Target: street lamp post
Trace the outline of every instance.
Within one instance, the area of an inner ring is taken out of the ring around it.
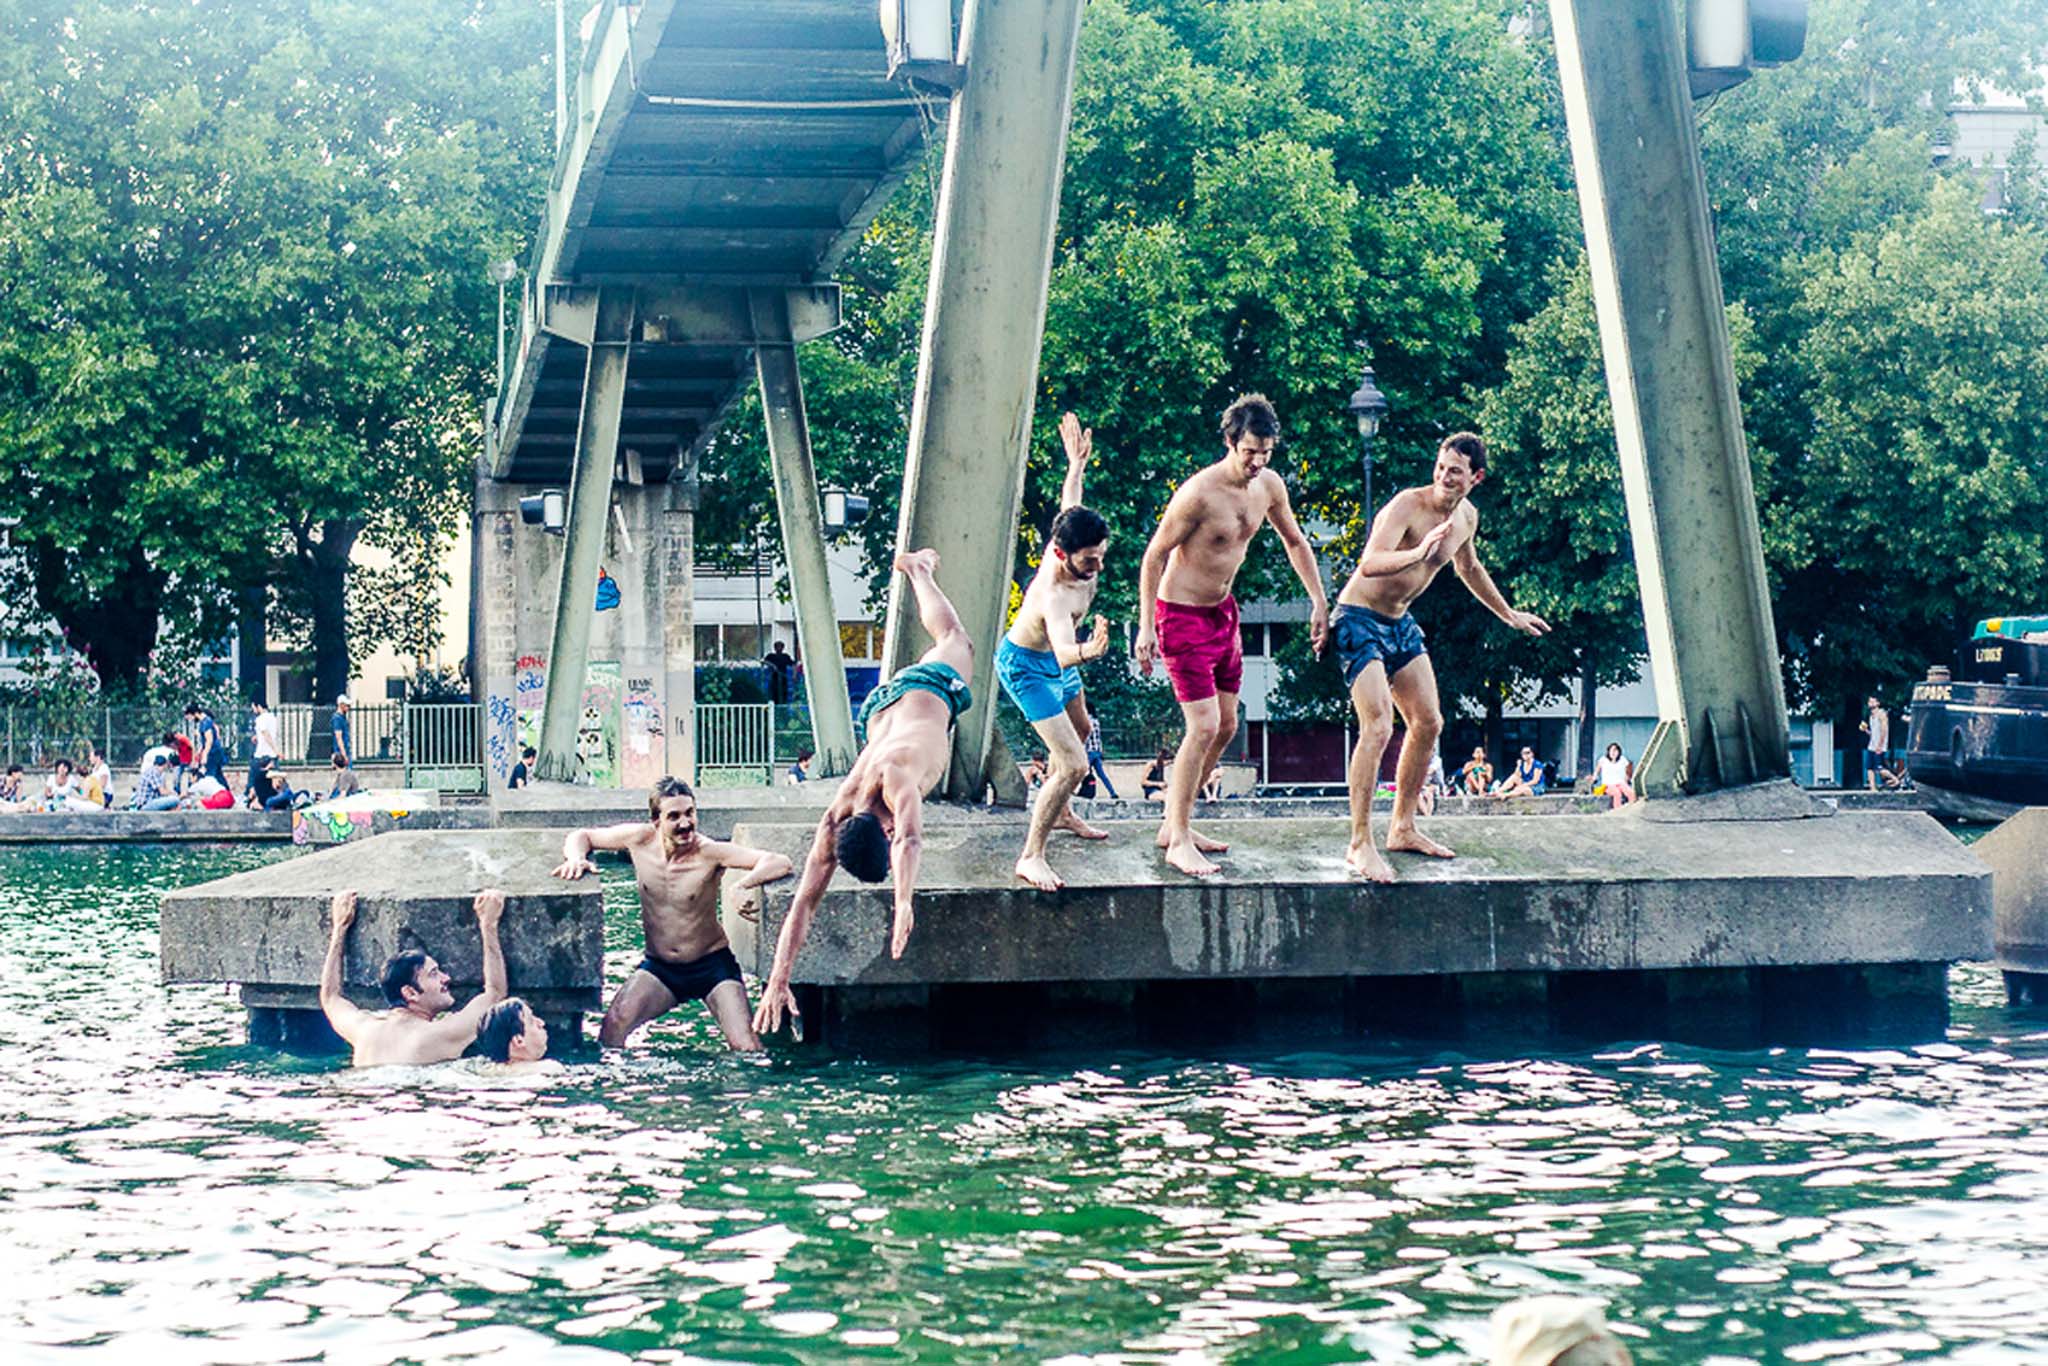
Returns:
[[[1389,411],[1390,405],[1385,395],[1376,385],[1373,367],[1369,363],[1363,370],[1358,387],[1350,396],[1347,407],[1356,419],[1361,440],[1364,487],[1364,513],[1369,531],[1374,507],[1372,489],[1373,461],[1373,442],[1381,423]]]
[[[502,394],[505,378],[506,354],[506,325],[505,294],[506,286],[518,275],[518,266],[515,260],[507,258],[492,262],[489,270],[490,276],[498,288],[496,386],[498,393]]]

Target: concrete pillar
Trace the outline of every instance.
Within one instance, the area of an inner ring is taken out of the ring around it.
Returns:
[[[557,593],[537,761],[538,778],[572,782],[579,772],[576,751],[577,724],[600,565],[610,516],[611,492],[623,404],[634,298],[631,289],[607,287],[599,292],[590,340],[567,512],[566,543]]]
[[[471,612],[469,662],[472,696],[484,707],[486,784],[492,790],[504,787],[519,756],[515,697],[519,599],[526,586],[519,572],[515,539],[518,532],[517,489],[488,478],[487,466],[479,469],[475,483],[471,549]]]
[[[960,719],[948,792],[979,798],[994,730],[993,652],[1003,629],[1031,427],[1082,0],[967,0],[962,37],[969,77],[952,103],[917,381],[914,394],[898,545],[905,549],[935,546],[941,555],[940,579],[974,642],[973,707]],[[891,578],[883,662],[884,677],[912,662],[927,647],[905,579]]]
[[[789,569],[816,753],[816,777],[847,773],[857,752],[850,703],[829,576],[821,510],[786,291],[766,288],[750,291],[758,379],[765,417],[785,564]]]
[[[1785,777],[1791,773],[1788,725],[1756,511],[1676,7],[1667,0],[1550,0],[1559,64],[1661,722],[1638,766],[1638,790],[1663,797]]]
[[[668,771],[694,784],[696,780],[694,737],[694,512],[696,504],[695,467],[692,461],[687,471],[680,469],[671,474],[662,518],[663,557],[660,583],[666,704],[665,752]]]

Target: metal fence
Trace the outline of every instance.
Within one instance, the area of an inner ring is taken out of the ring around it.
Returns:
[[[770,704],[734,703],[709,703],[696,706],[696,760],[699,770],[745,770],[759,773],[763,782],[773,782],[776,762],[776,707]]]
[[[404,711],[416,706],[445,704],[379,704],[351,707],[348,716],[353,747],[352,763],[404,762]],[[332,706],[311,704],[282,704],[272,709],[279,721],[281,752],[286,763],[326,764],[333,753]],[[234,727],[239,742],[246,744],[249,732],[248,717],[242,716]]]
[[[60,757],[81,761],[90,747],[98,747],[115,769],[137,765],[144,752],[172,733],[192,734],[178,705],[158,707],[0,707],[0,765],[19,763],[32,769],[46,768]],[[409,768],[477,768],[476,790],[482,790],[482,724],[476,703],[408,703],[350,708],[350,720],[356,763],[403,763]],[[326,765],[332,757],[332,707],[288,703],[273,709],[278,719],[282,756],[286,765]],[[253,743],[251,715],[244,709],[231,713],[216,712],[229,765],[246,765]]]
[[[409,788],[431,788],[452,792],[483,792],[486,785],[484,746],[484,708],[477,703],[407,703],[400,710],[399,750],[405,767],[405,785]]]

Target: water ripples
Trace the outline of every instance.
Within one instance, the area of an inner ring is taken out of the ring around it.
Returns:
[[[2048,1036],[2004,1008],[1993,972],[1957,969],[1951,1039],[1918,1049],[1718,1052],[1639,1043],[1581,1055],[1473,1057],[1378,1051],[1191,1059],[1128,1053],[1007,1064],[727,1058],[703,1016],[681,1012],[632,1053],[555,1077],[504,1078],[464,1066],[356,1073],[245,1049],[233,995],[155,983],[156,892],[276,856],[247,849],[0,850],[0,1335],[11,1362],[546,1361],[1461,1361],[1479,1351],[1487,1313],[1505,1299],[1549,1290],[1600,1295],[1644,1363],[2033,1362],[2048,1357]],[[630,889],[613,880],[613,977],[635,961]]]

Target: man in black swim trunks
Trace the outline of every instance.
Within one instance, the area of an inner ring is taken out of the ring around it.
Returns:
[[[912,897],[921,856],[922,798],[943,779],[951,757],[951,730],[971,701],[965,677],[972,667],[972,647],[956,611],[936,583],[937,551],[928,549],[898,556],[894,566],[906,575],[917,601],[922,627],[935,643],[918,662],[899,671],[867,697],[860,712],[864,746],[820,822],[778,941],[773,965],[753,1022],[757,1031],[772,1034],[796,1010],[790,986],[792,968],[835,867],[843,867],[865,882],[877,883],[893,877],[894,897],[891,955],[901,958],[913,925]]]
[[[725,869],[747,870],[740,889],[754,888],[790,875],[793,865],[787,856],[702,837],[698,831],[696,801],[687,782],[664,776],[649,791],[650,821],[571,831],[563,843],[564,861],[553,873],[570,881],[596,870],[588,857],[594,848],[627,852],[635,870],[641,904],[646,955],[612,1000],[598,1037],[603,1047],[622,1047],[636,1029],[686,1000],[705,1000],[731,1049],[758,1050],[741,973],[719,920],[720,885]]]
[[[1348,772],[1351,826],[1346,862],[1352,874],[1380,882],[1393,882],[1395,872],[1371,841],[1370,811],[1383,751],[1391,736],[1393,711],[1397,706],[1407,728],[1397,770],[1395,801],[1387,833],[1387,848],[1449,859],[1455,851],[1421,834],[1415,823],[1419,795],[1442,728],[1436,682],[1422,633],[1408,610],[1447,562],[1477,599],[1512,629],[1537,637],[1551,629],[1541,618],[1512,608],[1478,559],[1474,546],[1478,514],[1466,497],[1485,478],[1486,450],[1480,436],[1460,431],[1441,442],[1431,484],[1401,491],[1379,512],[1358,565],[1342,590],[1331,631],[1359,719],[1359,734]]]

